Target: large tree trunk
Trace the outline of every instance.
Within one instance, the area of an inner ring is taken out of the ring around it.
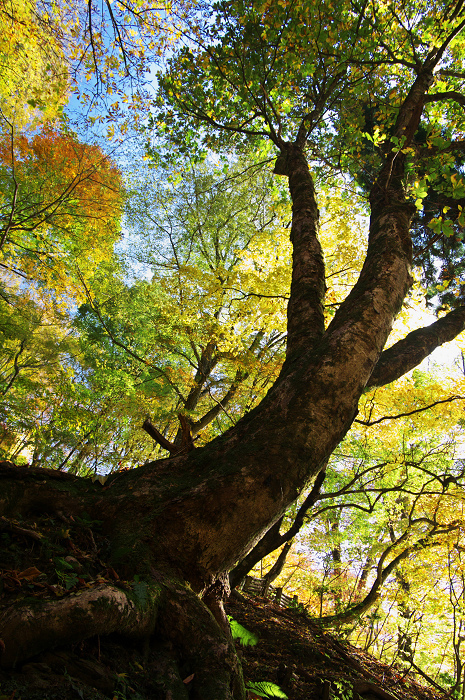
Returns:
[[[351,426],[361,394],[369,382],[411,282],[409,221],[414,208],[406,204],[402,185],[403,154],[389,155],[371,196],[372,216],[367,256],[358,282],[325,331],[323,318],[324,266],[318,239],[318,213],[312,180],[303,151],[294,144],[284,144],[282,173],[288,176],[293,205],[292,241],[294,246],[292,289],[288,312],[289,334],[287,358],[278,379],[260,405],[241,419],[232,429],[203,448],[110,476],[105,486],[62,473],[3,466],[1,470],[0,515],[33,519],[37,513],[79,515],[83,510],[100,521],[110,548],[110,561],[121,577],[129,578],[137,575],[147,582],[147,595],[143,602],[112,586],[97,587],[81,597],[56,601],[36,601],[33,616],[29,602],[14,602],[0,612],[0,627],[3,643],[2,666],[11,666],[36,653],[38,649],[114,630],[136,638],[156,634],[172,651],[175,662],[187,660],[195,675],[192,697],[213,700],[245,697],[239,666],[230,637],[222,605],[229,570],[242,559],[324,467],[330,455]],[[429,75],[416,81],[403,118],[413,134],[420,117],[410,103],[420,99],[429,85]],[[392,352],[396,377],[404,372],[410,358],[408,346]],[[177,697],[185,697],[180,678],[176,679]],[[384,372],[391,382],[394,376],[385,366]]]

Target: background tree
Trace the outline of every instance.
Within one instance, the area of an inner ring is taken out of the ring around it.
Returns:
[[[32,129],[40,123],[57,116],[63,107],[68,87],[68,72],[63,47],[60,41],[57,19],[46,12],[40,12],[35,3],[28,0],[3,0],[0,6],[0,65],[1,69],[0,88],[0,131],[8,133],[12,129],[17,133],[26,128]]]
[[[3,64],[0,89],[0,296],[2,385],[0,413],[5,432],[2,448],[3,456],[15,456],[24,451],[53,466],[58,466],[64,458],[60,448],[73,441],[70,429],[67,437],[57,413],[58,407],[67,405],[72,394],[78,346],[70,325],[71,306],[85,297],[85,284],[89,285],[99,264],[111,257],[113,245],[118,238],[122,199],[120,172],[98,146],[80,142],[61,115],[71,87],[66,40],[70,38],[63,5],[52,8],[30,2],[4,3],[0,5],[0,60]]]
[[[1,168],[0,173],[3,201],[0,211],[1,238],[0,245],[1,264],[4,269],[27,280],[33,280],[46,289],[53,289],[58,295],[73,290],[75,298],[86,293],[78,290],[81,286],[80,275],[88,277],[101,260],[109,257],[114,243],[119,235],[118,221],[121,207],[121,185],[118,171],[98,147],[79,143],[73,135],[45,128],[28,140],[24,135],[14,139],[12,134],[6,135],[0,147]]]

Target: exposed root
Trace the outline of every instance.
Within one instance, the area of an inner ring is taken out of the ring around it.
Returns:
[[[193,674],[192,687],[189,697],[195,700],[244,700],[245,693],[241,667],[231,637],[223,631],[211,612],[195,593],[187,587],[173,584],[169,587],[169,591],[160,614],[159,623],[163,631],[163,636],[169,639],[181,654],[186,675]]]
[[[79,641],[95,635],[106,635],[116,632],[135,638],[148,638],[153,631],[156,619],[156,596],[151,592],[143,605],[135,602],[123,591],[111,585],[103,585],[55,601],[35,599],[25,602],[16,601],[0,612],[0,637],[3,643],[0,647],[0,667],[10,668],[46,649],[51,649],[60,645]]]
[[[136,600],[134,595],[112,585],[106,584],[55,600],[43,599],[16,600],[0,611],[0,667],[13,668],[42,651],[64,646],[98,635],[108,635],[115,632],[133,639],[153,639],[151,646],[158,667],[157,682],[161,695],[179,700],[244,700],[245,694],[241,668],[230,634],[222,628],[206,605],[188,586],[169,579],[158,584],[156,588],[148,586],[144,600]]]

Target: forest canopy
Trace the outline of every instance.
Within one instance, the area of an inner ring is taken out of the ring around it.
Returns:
[[[165,640],[168,670],[159,683],[164,698],[174,677],[182,699],[184,670],[197,674],[191,696],[203,699],[244,698],[244,685],[222,600],[251,573],[296,594],[312,618],[447,692],[463,692],[464,506],[464,439],[465,367],[461,353],[465,323],[465,91],[464,2],[262,1],[150,3],[137,1],[35,3],[2,1],[0,5],[0,452],[1,522],[63,516],[70,527],[84,510],[102,529],[106,550],[100,554],[114,577],[59,578],[57,596],[38,595],[40,626],[30,628],[28,603],[14,590],[0,618],[1,664],[8,667],[32,657],[40,649],[113,632]],[[448,341],[455,341],[455,361],[427,358]],[[118,581],[129,583],[144,594],[134,599]],[[87,621],[72,628],[77,608]],[[10,551],[8,572],[19,567]]]

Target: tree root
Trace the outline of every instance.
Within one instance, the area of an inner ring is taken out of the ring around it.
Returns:
[[[2,643],[0,647],[0,667],[5,668],[13,667],[43,650],[79,641],[95,635],[106,635],[116,632],[135,638],[148,638],[154,629],[156,617],[156,602],[154,594],[144,605],[137,604],[121,589],[106,584],[78,594],[52,601],[45,601],[36,599],[25,602],[16,601],[0,612],[0,635]]]
[[[35,541],[42,542],[43,536],[40,532],[33,530],[24,528],[19,525],[16,521],[0,516],[0,531],[5,532],[13,532],[17,534],[26,536],[35,540]]]
[[[43,651],[77,642],[96,635],[107,635],[115,632],[129,638],[145,640],[155,657],[155,662],[159,670],[156,681],[161,696],[176,700],[244,700],[245,693],[241,667],[231,637],[216,620],[204,602],[186,585],[170,578],[147,588],[147,596],[142,600],[136,600],[136,596],[112,585],[106,584],[55,600],[32,599],[16,600],[0,611],[0,668],[18,667],[27,659]]]
[[[231,636],[225,634],[209,609],[192,590],[179,584],[172,584],[160,615],[159,623],[163,630],[163,635],[170,640],[181,655],[186,675],[193,674],[192,687],[189,697],[195,700],[243,700],[245,696],[241,665],[237,656]]]

